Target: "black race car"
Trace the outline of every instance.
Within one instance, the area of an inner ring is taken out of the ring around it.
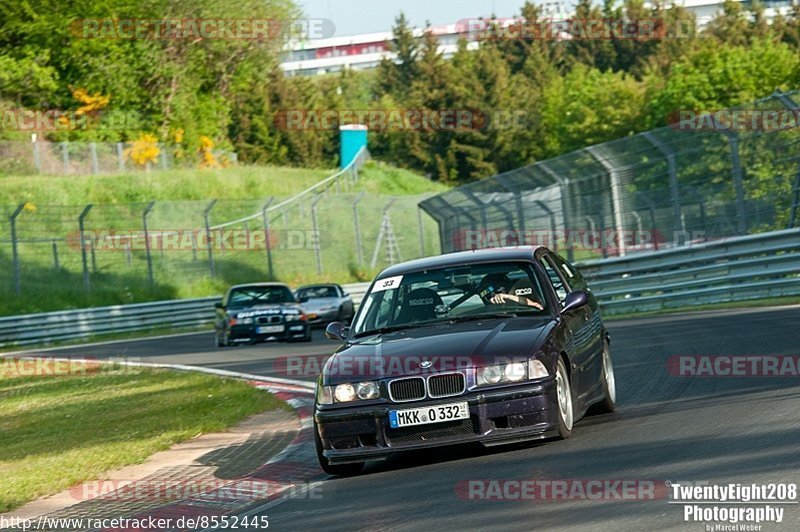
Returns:
[[[390,452],[477,441],[487,446],[532,439],[570,436],[574,423],[591,408],[598,412],[612,412],[615,407],[615,379],[609,348],[610,339],[601,320],[597,304],[580,273],[573,266],[543,246],[462,252],[408,262],[385,269],[373,282],[350,328],[337,321],[326,328],[326,337],[345,342],[327,362],[318,383],[314,416],[316,448],[321,467],[331,475],[357,474],[365,461],[386,458]]]
[[[238,343],[252,343],[269,340],[288,341],[311,341],[311,330],[306,317],[293,293],[287,285],[280,283],[255,283],[231,287],[220,302],[216,303],[216,308],[214,329],[215,333],[215,343],[219,348]]]

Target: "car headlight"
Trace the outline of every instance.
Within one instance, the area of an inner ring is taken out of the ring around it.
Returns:
[[[331,404],[332,402],[341,403],[351,402],[358,399],[365,400],[376,399],[380,397],[380,391],[377,382],[371,381],[365,381],[357,384],[343,383],[332,388],[332,399],[330,403],[325,403],[319,400],[320,398],[327,399],[326,393],[330,394],[331,387],[322,387],[328,389],[328,392],[318,391],[318,401],[322,404]]]
[[[504,375],[508,381],[513,382],[517,382],[522,380],[527,377],[527,369],[525,364],[521,363],[511,363],[506,365],[504,371]]]
[[[356,393],[355,389],[352,384],[347,383],[337,385],[334,390],[334,397],[337,402],[348,402],[352,401],[356,399]]]
[[[477,385],[480,386],[520,382],[524,380],[533,379],[538,379],[548,377],[549,373],[543,363],[537,359],[531,359],[526,362],[515,362],[478,368],[476,374]]]
[[[247,325],[255,323],[253,318],[244,318],[240,320],[240,323]]]
[[[477,381],[478,381],[478,385],[493,384],[499,383],[503,377],[503,370],[502,366],[489,366],[479,369]]]
[[[376,383],[371,381],[359,383],[356,388],[357,396],[363,400],[374,399],[379,397],[379,391],[378,387]]]
[[[305,315],[301,313],[297,313],[299,314],[288,314],[284,316],[286,321],[288,322],[301,321],[305,319]]]

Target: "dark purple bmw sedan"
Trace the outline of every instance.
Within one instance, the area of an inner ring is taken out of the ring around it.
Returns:
[[[316,449],[321,466],[327,472],[338,476],[359,473],[365,461],[385,458],[393,452],[478,441],[486,446],[548,437],[569,438],[575,422],[589,411],[609,412],[615,409],[615,380],[609,349],[610,338],[602,323],[597,304],[578,269],[545,247],[518,247],[455,253],[408,262],[390,267],[377,276],[363,300],[350,327],[336,321],[327,327],[326,336],[344,343],[327,362],[318,383],[314,417]]]

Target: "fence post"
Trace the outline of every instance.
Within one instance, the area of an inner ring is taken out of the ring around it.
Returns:
[[[55,239],[52,242],[52,247],[54,266],[54,270],[56,271],[60,270],[59,258],[58,253],[58,245]]]
[[[622,215],[622,207],[621,192],[618,173],[616,167],[606,158],[597,153],[596,146],[592,146],[585,149],[589,154],[605,169],[609,176],[611,183],[612,206],[615,229],[619,243],[619,257],[626,256],[626,248],[623,233],[624,225]]]
[[[746,235],[749,227],[745,203],[745,196],[743,182],[742,170],[739,152],[739,140],[737,134],[732,131],[726,130],[722,132],[727,136],[731,154],[732,174],[733,181],[737,199],[738,227],[739,234]]]
[[[353,214],[355,235],[356,252],[357,262],[359,266],[363,263],[363,254],[361,236],[357,206],[358,204],[365,194],[365,192],[360,192],[352,203],[352,210]]]
[[[318,236],[317,211],[317,204],[322,198],[322,194],[316,194],[311,203],[311,207],[312,229],[315,236],[315,253],[317,274],[322,274],[323,271],[320,244]]]
[[[162,170],[167,170],[169,166],[167,158],[168,157],[168,153],[163,143],[160,143],[159,146],[161,158],[161,162]]]
[[[672,199],[674,232],[675,232],[673,240],[677,246],[678,230],[684,235],[686,231],[685,224],[685,219],[682,215],[682,207],[680,197],[679,185],[677,178],[677,168],[675,152],[650,132],[647,132],[642,135],[649,141],[665,156],[668,166],[670,188]]]
[[[89,145],[91,159],[92,169],[92,174],[99,174],[99,165],[96,146],[96,142],[91,142]]]
[[[70,167],[70,162],[68,145],[69,144],[65,141],[61,143],[62,161],[64,168],[64,174],[69,174]]]
[[[34,162],[37,172],[38,173],[42,173],[42,167],[40,150],[39,146],[39,142],[37,142],[35,133],[32,138],[32,145]]]
[[[83,279],[84,289],[89,292],[90,288],[90,281],[88,265],[88,260],[86,250],[86,245],[84,231],[84,220],[89,213],[93,206],[93,204],[88,204],[79,216],[78,223],[79,221],[79,231],[82,257]]]
[[[268,201],[262,206],[262,217],[265,236],[265,243],[268,272],[268,276],[270,280],[274,280],[274,275],[270,237],[270,228],[268,210],[269,206],[273,203],[275,197],[270,197]]]
[[[563,178],[549,167],[543,163],[538,163],[538,166],[557,181],[559,188],[559,192],[562,211],[562,221],[564,228],[565,244],[567,251],[567,258],[571,263],[574,259],[573,239],[570,234],[573,228],[570,228],[570,221],[571,217],[569,209],[569,203],[568,190],[570,182],[569,178]]]
[[[151,249],[149,238],[149,234],[147,218],[149,214],[152,210],[155,204],[155,201],[151,201],[145,208],[142,214],[142,220],[145,244],[146,257],[148,277],[148,280],[151,285],[154,284],[154,278],[152,262]]]
[[[15,292],[19,296],[21,293],[21,287],[20,268],[18,250],[18,246],[16,230],[16,220],[17,218],[24,208],[24,204],[20,204],[12,213],[9,218],[11,229],[12,252],[13,262],[13,280]]]
[[[209,262],[210,274],[212,278],[215,277],[215,267],[213,254],[211,233],[210,224],[210,213],[217,202],[217,199],[213,199],[208,205],[204,211],[203,215],[204,215],[205,226],[207,242],[207,249]]]
[[[425,257],[425,247],[424,228],[423,224],[422,211],[419,205],[417,210],[418,226],[419,235],[420,253],[420,257]]]
[[[123,143],[119,141],[116,145],[117,156],[118,160],[118,168],[120,172],[124,172],[125,168],[124,151]]]

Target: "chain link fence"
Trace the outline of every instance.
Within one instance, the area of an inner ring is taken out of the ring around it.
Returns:
[[[34,142],[3,140],[0,143],[0,174],[22,175],[39,174],[62,175],[78,175],[101,174],[173,169],[196,167],[200,161],[200,155],[176,145],[157,144],[158,154],[154,160],[145,164],[137,164],[131,157],[132,142],[53,142],[38,140]],[[238,161],[236,153],[223,150],[212,150],[215,160],[222,165],[234,164]]]
[[[442,252],[507,245],[543,243],[575,260],[625,255],[637,251],[655,250],[738,235],[797,226],[800,206],[800,91],[776,94],[748,105],[713,113],[680,112],[676,124],[577,151],[453,189],[423,201],[419,206],[438,222]]]
[[[357,191],[358,170],[366,158],[365,152],[349,167],[296,196],[243,200],[161,201],[145,203],[56,206],[24,204],[3,206],[0,221],[0,294],[12,299],[25,299],[29,309],[31,299],[42,301],[41,309],[48,309],[47,298],[75,296],[75,307],[96,301],[84,296],[94,294],[98,301],[134,302],[150,299],[170,299],[218,294],[231,284],[278,279],[294,285],[321,280],[348,282],[371,279],[375,272],[391,263],[436,253],[440,246],[435,222],[415,207],[428,196],[389,196]]]

